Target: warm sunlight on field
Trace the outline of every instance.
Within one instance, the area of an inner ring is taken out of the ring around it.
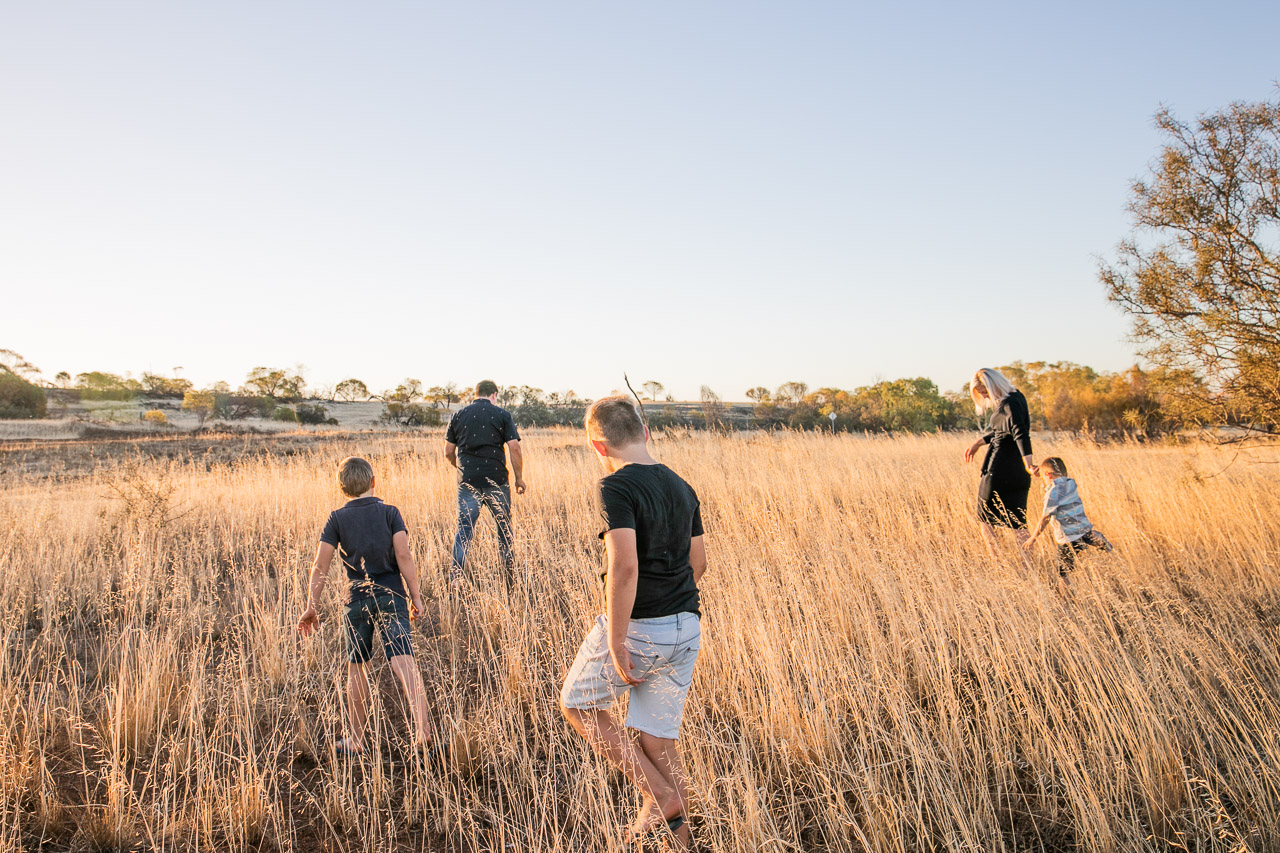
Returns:
[[[517,557],[525,580],[510,595],[496,583],[497,557],[487,515],[472,556],[479,589],[459,607],[441,600],[454,518],[454,482],[436,437],[309,438],[265,454],[246,438],[179,459],[100,455],[96,472],[76,471],[51,444],[46,465],[5,457],[1,494],[0,849],[621,851],[618,832],[631,818],[618,781],[571,731],[555,707],[560,681],[597,607],[601,553],[593,489],[598,472],[577,432],[548,430],[525,437],[529,493],[516,501]],[[1279,490],[1275,478],[1280,452],[1255,451],[1225,469],[1231,454],[1185,448],[1039,440],[1035,451],[1064,456],[1093,520],[1118,547],[1114,554],[1084,554],[1072,601],[1054,592],[1048,544],[1033,578],[1015,564],[993,569],[972,521],[977,469],[959,462],[967,435],[875,439],[796,434],[719,437],[703,433],[660,438],[655,453],[695,486],[703,502],[710,563],[703,594],[706,637],[682,731],[685,757],[700,793],[693,833],[703,849],[741,852],[810,850],[1273,850],[1280,846]],[[415,639],[439,734],[456,744],[451,768],[425,768],[408,758],[399,695],[378,653],[381,694],[374,711],[376,754],[361,761],[335,758],[345,666],[336,583],[327,592],[326,626],[318,640],[295,636],[309,561],[326,512],[340,504],[332,464],[351,452],[368,456],[379,476],[379,494],[405,513],[429,606]]]

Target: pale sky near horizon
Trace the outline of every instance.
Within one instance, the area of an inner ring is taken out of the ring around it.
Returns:
[[[653,378],[684,399],[706,383],[728,400],[790,380],[847,388],[900,377],[929,376],[944,390],[959,388],[977,366],[1060,359],[1118,371],[1135,362],[1125,318],[1106,302],[1096,266],[1128,232],[1128,182],[1143,175],[1162,144],[1151,117],[1164,104],[1187,120],[1232,101],[1276,98],[1278,6],[1272,3],[874,4],[833,3],[146,3],[8,3],[0,7],[0,282],[5,310],[0,341],[45,371],[181,372],[198,384],[239,383],[253,366],[304,366],[313,386],[355,376],[380,391],[411,375],[429,385],[486,378],[593,396]]]

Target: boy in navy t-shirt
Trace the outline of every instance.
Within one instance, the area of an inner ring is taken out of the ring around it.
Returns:
[[[398,508],[382,502],[373,492],[376,482],[370,462],[358,457],[349,457],[340,462],[337,477],[341,491],[352,500],[330,514],[320,538],[320,544],[310,573],[308,605],[298,624],[299,633],[308,637],[319,625],[318,606],[334,552],[340,553],[349,585],[343,620],[348,648],[347,698],[349,717],[348,735],[335,746],[339,754],[357,755],[364,752],[363,735],[369,700],[368,662],[372,654],[374,631],[379,627],[386,656],[408,699],[416,746],[424,749],[430,744],[425,689],[414,660],[410,634],[410,620],[416,619],[423,609],[416,568],[408,544],[407,530]]]
[[[654,842],[665,836],[680,849],[687,848],[689,831],[685,823],[693,792],[676,744],[700,643],[700,603],[697,583],[706,567],[701,510],[696,493],[682,478],[650,456],[647,449],[648,432],[631,401],[621,396],[597,400],[586,413],[586,434],[608,474],[600,483],[607,562],[604,614],[596,619],[565,679],[560,698],[563,713],[576,730],[630,779],[642,794],[642,804],[629,832],[629,841]],[[610,712],[611,705],[626,692],[631,695],[625,724]]]

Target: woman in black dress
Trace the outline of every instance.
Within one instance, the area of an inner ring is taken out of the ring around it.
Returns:
[[[993,558],[997,558],[995,527],[1006,527],[1015,530],[1022,560],[1027,563],[1025,551],[1020,547],[1027,538],[1027,502],[1033,467],[1029,414],[1026,398],[1004,376],[995,370],[984,368],[976,372],[970,386],[970,394],[979,413],[991,412],[988,430],[964,452],[964,460],[969,461],[984,444],[988,449],[982,466],[979,490],[979,519],[982,532]]]

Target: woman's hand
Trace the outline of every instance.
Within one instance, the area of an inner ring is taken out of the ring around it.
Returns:
[[[980,438],[970,446],[965,449],[963,456],[965,462],[970,462],[980,448],[984,446],[985,442]]]

